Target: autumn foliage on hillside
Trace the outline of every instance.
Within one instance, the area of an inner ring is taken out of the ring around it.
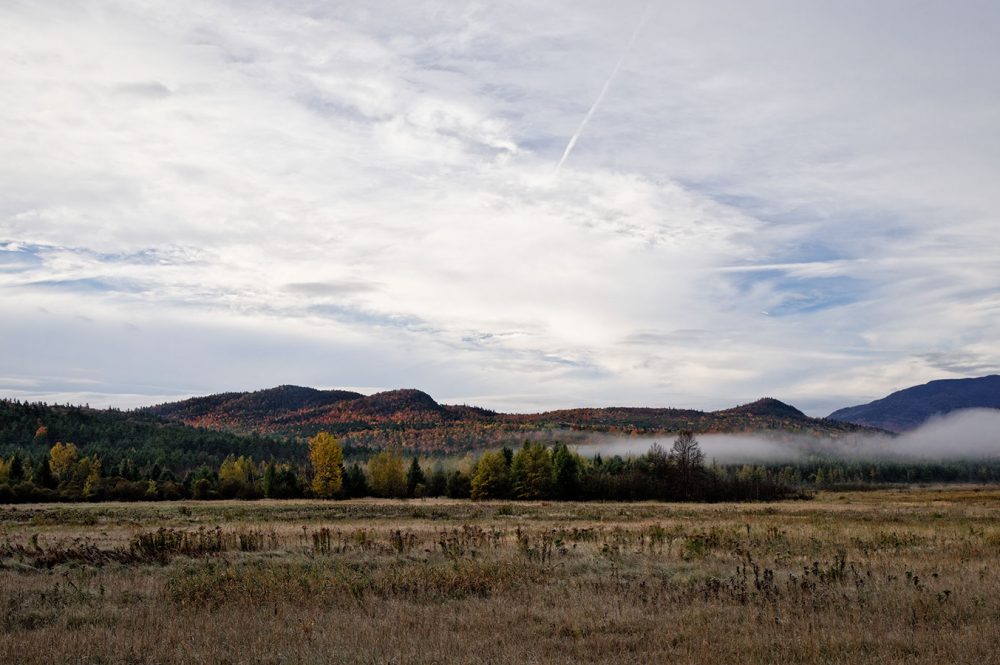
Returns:
[[[618,407],[569,409],[531,414],[505,414],[472,406],[439,404],[427,393],[412,389],[386,391],[367,396],[345,391],[327,391],[288,386],[250,393],[229,393],[151,407],[147,412],[190,425],[247,434],[310,437],[322,429],[339,435],[348,449],[379,450],[391,445],[427,453],[446,453],[481,449],[529,439],[538,440],[571,439],[593,432],[631,435],[660,434],[689,430],[699,433],[769,431],[833,436],[864,429],[850,424],[810,418],[795,408],[771,398],[721,411],[709,412],[687,409]]]

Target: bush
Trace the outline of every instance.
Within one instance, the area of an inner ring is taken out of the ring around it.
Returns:
[[[199,478],[192,483],[192,489],[191,494],[192,498],[201,500],[213,498],[217,496],[213,490],[211,481],[205,478]]]
[[[123,479],[118,479],[108,492],[108,498],[113,500],[128,501],[139,501],[147,499],[147,495],[148,483],[141,481],[130,481]]]

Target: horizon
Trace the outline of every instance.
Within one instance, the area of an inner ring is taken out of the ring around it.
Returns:
[[[222,394],[242,395],[268,391],[283,387],[302,388],[324,391],[342,391],[359,393],[363,397],[369,397],[379,393],[406,390],[413,390],[426,394],[439,404],[446,406],[466,406],[484,408],[498,413],[521,414],[541,413],[551,411],[578,409],[622,408],[687,409],[702,411],[707,413],[744,406],[765,400],[772,399],[794,407],[795,405],[771,396],[763,396],[717,409],[700,409],[696,407],[677,407],[665,404],[633,404],[615,403],[604,405],[581,404],[552,408],[504,412],[484,406],[478,402],[460,399],[440,398],[419,388],[409,387],[385,388],[332,386],[328,387],[303,386],[291,384],[283,384],[264,388],[256,388],[244,390],[223,390],[218,393],[189,395],[172,397],[164,401],[138,403],[132,406],[121,406],[113,403],[97,404],[23,399],[16,396],[0,395],[0,399],[39,402],[51,405],[127,411]],[[148,396],[136,396],[144,399]],[[826,416],[810,416],[822,418]]]
[[[282,384],[263,388],[254,388],[242,390],[225,390],[218,393],[172,396],[160,401],[149,401],[149,396],[135,396],[145,401],[129,405],[109,403],[93,405],[89,403],[36,400],[14,396],[0,396],[0,399],[18,400],[65,406],[129,411],[221,394],[243,395],[269,391],[281,388],[302,388],[321,391],[340,391],[357,393],[362,397],[369,397],[379,393],[406,390],[413,390],[427,395],[437,403],[446,406],[468,406],[482,408],[499,413],[518,414],[530,414],[564,410],[620,408],[687,409],[710,413],[746,406],[768,400],[773,400],[799,410],[807,416],[813,418],[825,419],[836,410],[862,405],[846,405],[828,413],[811,413],[786,400],[767,395],[712,409],[693,406],[682,407],[666,404],[637,404],[611,403],[599,405],[591,404],[581,404],[505,411],[487,406],[473,398],[440,398],[419,388],[411,387],[384,388],[341,386],[305,386],[290,384]],[[942,381],[965,381],[998,377],[997,373],[978,377],[936,379],[904,389],[921,387]],[[877,401],[894,394],[891,393],[871,401]],[[984,407],[974,406],[967,409],[977,410]]]
[[[640,0],[613,7],[598,3],[382,3],[378,7],[259,1],[234,5],[214,0],[196,3],[12,3],[0,9],[0,73],[11,102],[0,107],[3,195],[0,199],[0,395],[25,400],[130,408],[264,385],[328,386],[331,376],[362,392],[413,385],[444,403],[466,403],[508,413],[622,405],[720,410],[770,395],[817,417],[929,381],[1000,373],[1000,257],[995,256],[1000,162],[1000,93],[993,64],[1000,59],[1000,8],[992,3],[796,3],[715,2],[668,6]]]

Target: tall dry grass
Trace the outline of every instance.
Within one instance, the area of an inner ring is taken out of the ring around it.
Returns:
[[[216,503],[8,507],[0,511],[0,663],[655,663],[995,663],[1000,627],[1000,491],[976,487],[820,495],[815,501],[774,504],[500,504],[438,501],[318,503]]]

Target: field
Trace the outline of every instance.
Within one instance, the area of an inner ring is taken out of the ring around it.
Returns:
[[[877,663],[995,663],[1000,634],[1000,488],[945,487],[820,494],[814,500],[765,504],[478,503],[446,500],[234,502],[0,506],[0,663]]]

